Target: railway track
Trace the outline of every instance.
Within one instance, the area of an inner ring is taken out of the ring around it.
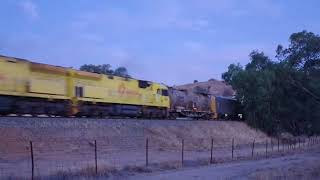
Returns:
[[[75,120],[87,119],[104,120],[134,120],[153,121],[227,121],[222,119],[220,120],[208,120],[200,119],[182,118],[175,118],[177,119],[169,118],[163,119],[151,118],[153,119],[147,118],[139,118],[121,117],[84,117],[86,116],[80,117],[71,117],[55,116],[43,115],[39,115],[35,116],[27,114],[25,115],[20,115],[10,114],[12,115],[0,116],[0,120],[3,119],[10,118],[29,119],[56,119]]]

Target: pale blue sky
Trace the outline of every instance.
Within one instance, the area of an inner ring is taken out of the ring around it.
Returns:
[[[252,50],[257,49],[264,51],[273,58],[277,44],[286,44],[290,33],[306,30],[320,34],[320,0],[314,0],[175,0],[37,0],[1,0],[0,13],[0,54],[34,60],[44,63],[76,68],[85,63],[97,64],[108,63],[114,67],[121,66],[126,66],[134,77],[165,83],[169,85],[188,83],[196,79],[202,81],[212,78],[219,78],[231,62],[238,62],[244,64],[248,62],[248,55]]]

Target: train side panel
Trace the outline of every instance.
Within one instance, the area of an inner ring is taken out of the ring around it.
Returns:
[[[76,75],[74,78],[74,82],[75,88],[78,88],[81,93],[77,95],[78,100],[83,101],[100,102],[121,104],[140,105],[147,106],[164,107],[169,108],[169,100],[168,96],[163,96],[161,93],[162,90],[166,91],[168,89],[166,87],[160,84],[149,82],[145,82],[150,84],[145,87],[139,86],[139,80],[131,79],[127,79],[119,77],[109,77],[102,74],[100,78],[80,77]]]
[[[28,64],[27,62],[19,61],[9,58],[0,57],[0,94],[7,95],[17,95],[26,93],[27,89],[27,85],[28,81],[27,78],[29,75]]]
[[[144,81],[113,76],[101,75],[97,76],[97,74],[77,71],[74,76],[73,81],[75,88],[75,96],[80,105],[80,112],[84,115],[89,114],[90,111],[95,111],[94,114],[110,115],[118,115],[122,113],[133,116],[143,116],[143,113],[152,114],[152,113],[165,115],[170,103],[169,97],[163,92],[167,92],[167,87],[160,84]]]
[[[32,63],[27,61],[20,60],[16,60],[12,58],[8,58],[0,57],[0,95],[19,96],[23,96],[39,98],[54,99],[70,99],[67,97],[66,74],[66,70],[64,73],[58,72],[54,73],[53,71],[60,68],[52,67],[50,72],[45,68],[41,67],[41,64]]]
[[[67,71],[62,68],[58,67],[34,63],[25,60],[21,60],[13,58],[0,56],[0,98],[2,103],[0,103],[0,113],[4,113],[31,114],[47,114],[45,113],[60,114],[65,113],[68,108],[70,97],[67,96]]]

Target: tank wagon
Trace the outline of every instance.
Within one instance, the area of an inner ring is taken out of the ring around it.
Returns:
[[[98,74],[75,70],[71,68],[66,68],[37,63],[22,59],[0,56],[0,114],[28,114],[37,115],[42,114],[64,116],[120,116],[135,117],[158,118],[163,118],[168,116],[168,110],[170,106],[170,100],[168,94],[168,88],[161,84],[148,81]]]
[[[173,118],[182,117],[187,117],[197,119],[237,119],[242,118],[242,113],[240,105],[236,99],[232,97],[217,96],[209,94],[209,92],[205,89],[199,88],[201,87],[197,87],[193,89],[183,89],[169,88],[169,96],[171,100],[170,109],[170,114]]]

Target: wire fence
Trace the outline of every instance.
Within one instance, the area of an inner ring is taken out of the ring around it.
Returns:
[[[97,174],[112,170],[137,167],[166,169],[209,164],[245,159],[268,158],[277,155],[283,155],[298,151],[303,151],[315,145],[320,143],[320,138],[318,137],[283,139],[275,138],[269,139],[264,142],[257,142],[253,139],[249,141],[251,143],[237,143],[237,139],[232,138],[224,139],[225,144],[219,144],[215,143],[215,139],[210,138],[204,139],[175,139],[170,143],[154,138],[150,138],[142,136],[134,137],[100,137],[96,139],[55,138],[30,141],[19,141],[16,139],[8,139],[0,145],[0,179],[18,177],[16,178],[34,179],[38,177],[49,177],[61,173],[81,173],[90,171],[93,174]]]

